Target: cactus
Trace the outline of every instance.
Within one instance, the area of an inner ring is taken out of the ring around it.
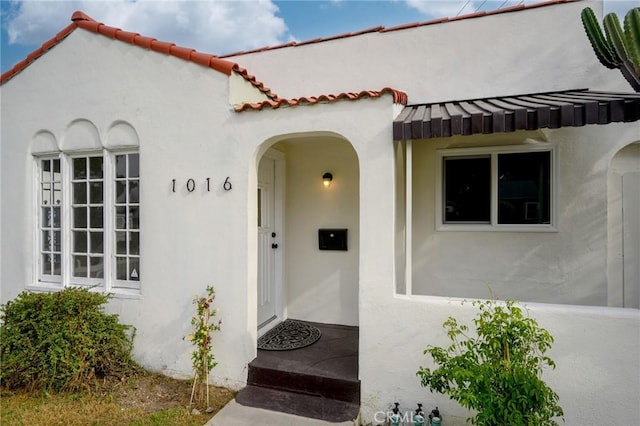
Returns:
[[[621,27],[617,15],[613,13],[607,14],[603,21],[606,38],[592,9],[588,7],[582,10],[581,17],[587,36],[598,59],[605,67],[612,69],[619,69],[625,78],[636,92],[640,92],[640,8],[634,8],[628,11],[624,20],[624,31]]]

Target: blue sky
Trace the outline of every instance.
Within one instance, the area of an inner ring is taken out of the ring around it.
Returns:
[[[71,13],[80,9],[99,22],[205,52],[219,55],[292,41],[300,41],[360,30],[379,25],[387,27],[441,17],[511,6],[521,3],[530,4],[541,0],[299,0],[280,1],[268,0],[201,1],[191,0],[175,1],[171,0],[1,0],[1,71],[5,72],[70,23]],[[616,0],[605,0],[605,12],[614,11],[621,15],[629,9],[638,5],[638,1]]]

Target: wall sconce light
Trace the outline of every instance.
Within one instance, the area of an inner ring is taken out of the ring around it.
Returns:
[[[327,187],[329,186],[333,178],[333,176],[331,173],[327,172],[328,173],[324,173],[322,177],[324,186]]]

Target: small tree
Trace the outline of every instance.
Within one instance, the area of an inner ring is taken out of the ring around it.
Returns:
[[[217,315],[217,309],[212,307],[215,297],[215,291],[211,285],[206,288],[207,295],[200,297],[197,294],[193,300],[193,304],[196,305],[196,315],[192,318],[191,323],[193,327],[193,333],[188,336],[194,347],[191,355],[194,374],[194,378],[190,401],[190,405],[194,403],[194,399],[200,403],[205,403],[209,408],[209,393],[208,380],[210,371],[216,366],[215,356],[212,351],[212,343],[211,332],[220,331],[221,320],[216,323],[211,323],[212,318]]]
[[[563,411],[558,404],[558,395],[544,383],[541,377],[543,367],[555,368],[555,363],[544,354],[551,346],[553,339],[548,331],[539,327],[535,320],[524,315],[522,309],[511,301],[500,304],[495,301],[476,301],[472,304],[480,309],[474,321],[476,332],[474,336],[468,334],[469,328],[450,316],[443,325],[452,344],[445,348],[430,346],[423,352],[430,355],[438,367],[432,370],[421,366],[417,373],[423,386],[433,391],[447,395],[467,408],[478,412],[467,420],[476,425],[488,426],[501,425],[558,425],[552,418],[563,416]]]
[[[603,34],[602,30],[592,9],[588,7],[581,11],[582,22],[593,49],[600,62],[609,69],[619,69],[625,78],[636,92],[640,92],[640,8],[635,8],[628,11],[624,20],[624,32],[621,27],[617,15],[613,13],[607,14],[603,21],[606,37]]]

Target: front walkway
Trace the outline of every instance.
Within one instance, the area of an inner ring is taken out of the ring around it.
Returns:
[[[250,425],[271,426],[326,426],[327,424],[339,426],[353,426],[354,422],[350,421],[337,423],[329,423],[325,421],[314,419],[273,411],[240,405],[233,399],[204,426],[246,426]]]

